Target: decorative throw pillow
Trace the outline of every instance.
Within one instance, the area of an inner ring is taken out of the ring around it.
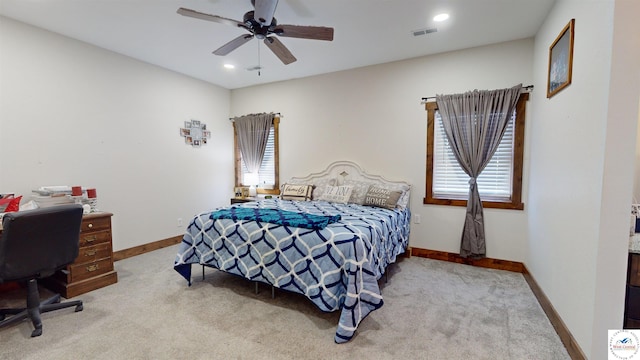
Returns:
[[[336,181],[335,179],[323,178],[319,179],[315,179],[313,182],[314,187],[312,195],[312,199],[318,199],[325,191],[327,186],[334,185],[335,185]]]
[[[409,199],[410,195],[410,186],[402,184],[376,184],[376,186],[392,191],[397,191],[401,193],[400,198],[397,203],[397,207],[404,208],[408,206]]]
[[[372,184],[371,182],[352,180],[346,180],[343,185],[348,185],[353,187],[353,188],[349,202],[354,204],[363,205],[364,203],[365,196],[369,188]]]
[[[372,184],[366,194],[363,205],[370,206],[385,207],[383,208],[393,209],[395,208],[399,199],[402,194],[400,191],[395,191],[381,187],[376,186]]]
[[[7,198],[0,199],[0,212],[15,212],[19,211],[19,207],[22,196]]]
[[[313,185],[303,184],[284,184],[280,197],[283,201],[284,200],[310,201],[312,199]]]
[[[344,186],[326,186],[325,191],[317,200],[322,200],[330,202],[341,203],[345,204],[349,202],[353,188],[352,186],[342,185]]]
[[[11,197],[4,198],[0,198],[0,213],[5,212],[5,210],[6,208],[13,199],[13,196],[9,196]]]

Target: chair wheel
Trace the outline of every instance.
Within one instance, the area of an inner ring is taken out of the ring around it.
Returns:
[[[75,309],[75,312],[78,312],[83,311],[83,305],[81,304],[79,305],[77,305]]]
[[[37,328],[32,332],[31,337],[36,337],[42,335],[42,328]]]

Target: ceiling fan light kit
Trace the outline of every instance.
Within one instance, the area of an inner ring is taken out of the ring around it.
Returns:
[[[276,36],[329,41],[333,40],[334,29],[330,27],[290,25],[279,25],[274,15],[279,0],[251,0],[255,10],[244,13],[243,22],[184,8],[178,8],[177,13],[184,16],[210,21],[241,28],[247,30],[250,34],[241,35],[230,41],[213,51],[214,55],[224,56],[230,53],[242,45],[255,38],[262,40],[269,49],[286,65],[298,60]]]

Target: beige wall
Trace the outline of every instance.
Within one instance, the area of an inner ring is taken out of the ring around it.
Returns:
[[[230,92],[219,87],[165,70],[124,56],[5,18],[0,18],[0,192],[11,191],[29,198],[32,190],[44,185],[80,185],[97,188],[99,208],[113,213],[114,250],[119,250],[182,234],[187,223],[196,212],[227,203],[233,186],[232,128],[228,121]],[[208,145],[198,149],[187,146],[179,135],[179,127],[192,118],[205,122],[213,135]],[[177,218],[183,218],[183,226],[177,227]]]
[[[533,39],[527,39],[460,51],[260,86],[231,90],[231,112],[233,116],[262,111],[274,111],[283,114],[280,126],[281,180],[321,170],[334,160],[353,160],[370,172],[383,175],[391,180],[405,180],[413,184],[411,212],[421,216],[421,224],[412,224],[410,246],[458,253],[465,208],[428,205],[422,204],[425,193],[426,133],[426,112],[420,98],[442,93],[453,93],[476,89],[490,89],[510,87],[519,83],[530,84],[533,53]],[[487,255],[494,258],[523,261],[526,232],[526,211],[486,209]],[[527,181],[525,169],[525,203]]]
[[[370,172],[413,183],[411,212],[421,216],[422,224],[412,224],[411,246],[457,253],[464,214],[463,208],[423,205],[425,175],[426,113],[419,99],[436,94],[508,87],[518,83],[536,85],[527,107],[524,179],[524,211],[486,209],[487,256],[524,262],[590,359],[606,358],[606,328],[621,328],[624,292],[624,278],[629,205],[631,198],[638,109],[640,52],[638,22],[631,16],[640,12],[636,0],[558,1],[535,38],[527,39],[284,82],[229,91],[60,36],[0,17],[0,190],[26,194],[39,185],[78,184],[97,187],[100,207],[114,213],[114,247],[118,250],[181,234],[186,226],[176,227],[177,217],[187,221],[197,212],[227,203],[233,187],[232,129],[227,117],[268,110],[281,113],[281,179],[320,170],[335,159],[355,160]],[[548,46],[571,18],[577,19],[573,84],[551,99],[545,97]],[[187,147],[177,133],[184,120],[193,118],[206,122],[214,137],[208,146],[198,149]]]
[[[530,130],[530,181],[527,255],[525,263],[589,359],[607,359],[608,329],[622,328],[629,230],[629,209],[632,195],[634,158],[640,89],[640,62],[638,38],[640,31],[635,15],[640,12],[639,3],[633,0],[586,1],[562,0],[556,3],[536,37],[535,46],[534,74],[536,86],[545,82],[548,63],[548,48],[563,27],[574,17],[576,22],[572,85],[548,100],[542,92],[534,92],[532,110],[534,121]]]

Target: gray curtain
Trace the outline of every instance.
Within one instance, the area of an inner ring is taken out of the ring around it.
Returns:
[[[273,119],[273,114],[261,113],[263,114],[250,114],[234,118],[235,127],[236,129],[238,142],[242,157],[248,172],[255,173],[259,171],[264,155]]]
[[[476,183],[476,179],[491,159],[501,140],[519,97],[522,88],[521,84],[508,89],[473,91],[462,94],[446,95],[437,95],[436,99],[446,135],[453,152],[461,167],[469,176],[469,196],[461,242],[460,255],[464,257],[482,258],[486,255],[484,224],[482,203]]]

